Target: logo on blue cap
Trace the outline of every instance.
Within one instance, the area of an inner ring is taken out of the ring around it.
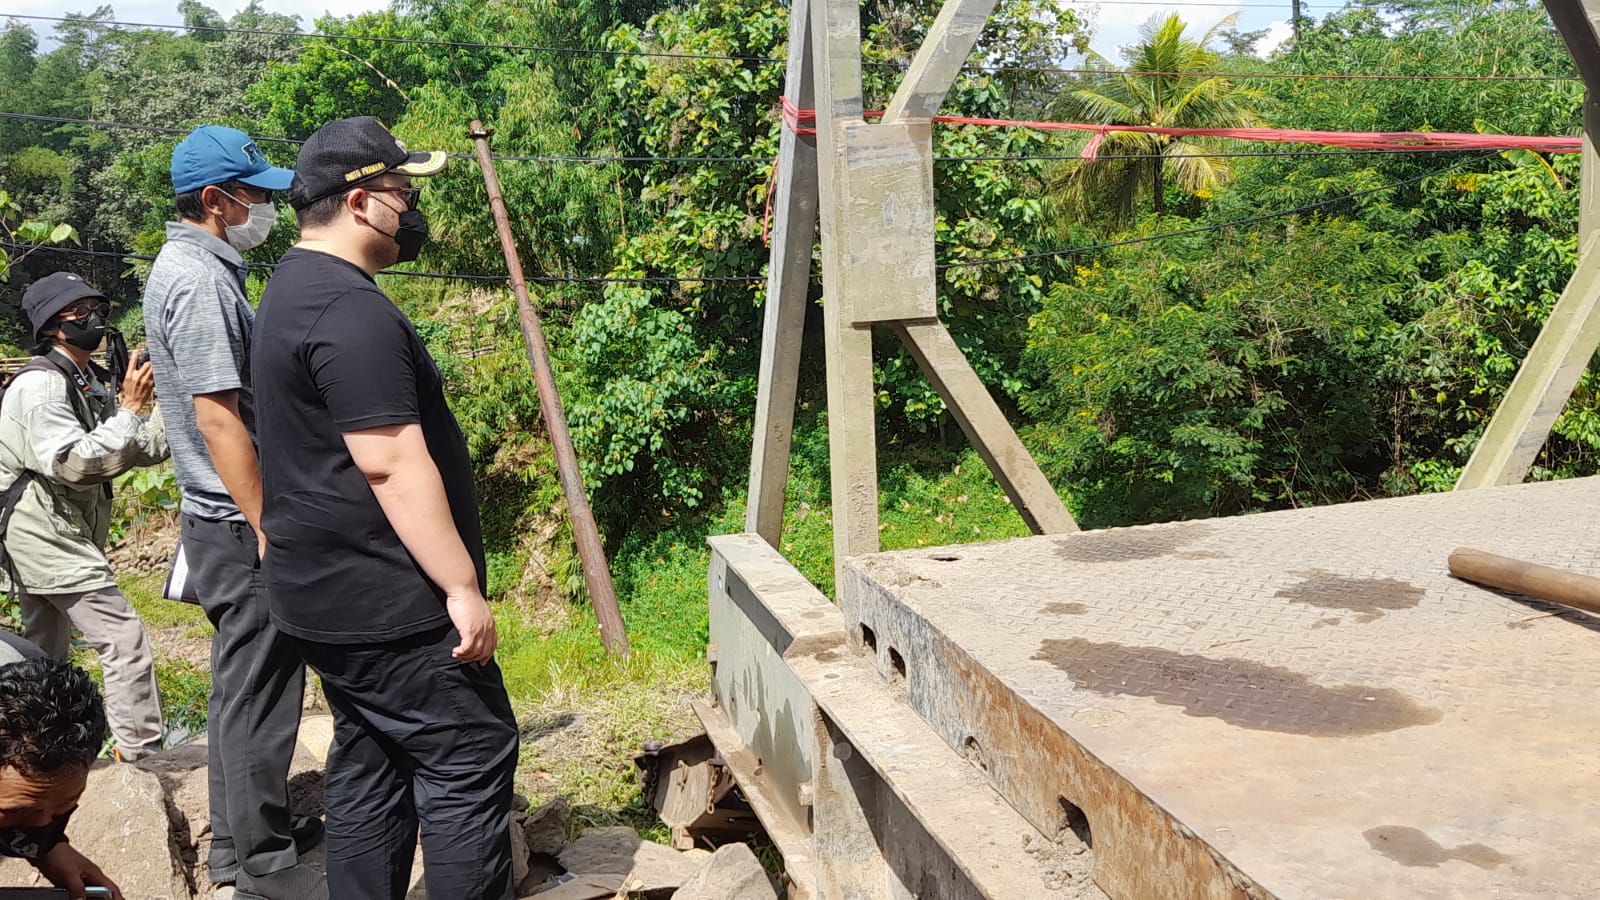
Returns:
[[[176,194],[190,193],[208,186],[234,181],[266,190],[287,190],[293,179],[292,170],[273,166],[250,136],[237,129],[220,126],[202,126],[195,129],[174,148],[171,166],[173,187]]]

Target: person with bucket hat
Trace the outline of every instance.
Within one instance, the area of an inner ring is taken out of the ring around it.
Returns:
[[[143,300],[144,324],[180,492],[181,544],[194,591],[214,628],[208,710],[209,796],[212,839],[206,862],[209,882],[273,900],[310,900],[326,895],[321,877],[300,864],[299,855],[320,841],[323,823],[314,818],[290,819],[288,777],[304,700],[305,667],[297,649],[271,621],[267,595],[260,576],[262,496],[249,361],[255,314],[246,294],[246,264],[242,255],[265,241],[278,216],[272,195],[289,188],[294,172],[273,166],[245,132],[220,126],[200,126],[175,146],[170,167],[178,220],[166,225],[167,241],[152,264]]]
[[[428,232],[413,179],[437,174],[447,155],[409,150],[373,117],[328,122],[300,150],[289,198],[299,220],[302,241],[284,255],[262,298],[251,361],[258,408],[268,547],[263,568],[277,625],[296,640],[309,666],[319,673],[336,724],[325,784],[329,889],[340,900],[398,900],[406,895],[419,831],[427,896],[455,900],[509,900],[513,895],[509,815],[518,743],[517,725],[494,654],[494,618],[483,595],[485,560],[470,459],[465,440],[446,403],[440,373],[412,324],[374,281],[380,269],[415,258]]]
[[[154,393],[150,365],[132,359],[122,380],[120,401],[114,392],[112,375],[90,359],[108,331],[109,303],[100,291],[76,274],[61,272],[41,278],[26,289],[21,303],[40,353],[12,379],[0,401],[0,535],[10,589],[19,596],[26,637],[58,660],[68,657],[73,626],[99,654],[106,690],[106,711],[118,758],[128,762],[160,749],[163,725],[151,648],[142,621],[119,589],[105,552],[112,515],[112,479],[136,467],[154,465],[168,458],[167,446],[160,420],[139,415]]]

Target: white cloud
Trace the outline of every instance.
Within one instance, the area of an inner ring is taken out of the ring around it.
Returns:
[[[1266,35],[1256,43],[1254,49],[1255,55],[1265,58],[1269,56],[1279,47],[1291,38],[1294,30],[1288,21],[1274,21],[1268,25]]]
[[[1165,8],[1157,5],[1108,4],[1098,5],[1090,3],[1084,9],[1094,26],[1091,44],[1094,50],[1114,63],[1123,63],[1122,50],[1138,42],[1140,26],[1154,17],[1162,17],[1175,11],[1186,25],[1186,33],[1197,38],[1229,15],[1238,15],[1235,25],[1241,32],[1267,28],[1268,34],[1256,47],[1257,55],[1265,55],[1287,38],[1289,30],[1286,22],[1268,22],[1271,14],[1255,8],[1243,9],[1234,4],[1197,5]]]

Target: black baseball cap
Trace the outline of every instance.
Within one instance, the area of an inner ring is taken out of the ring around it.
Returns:
[[[290,206],[298,211],[324,198],[345,192],[363,182],[389,172],[421,177],[439,174],[449,159],[444,151],[411,151],[375,117],[359,116],[329,122],[312,134],[299,151],[289,197]]]
[[[22,307],[36,338],[53,317],[67,307],[80,299],[89,298],[105,299],[102,292],[85,281],[81,276],[66,272],[57,272],[36,281],[26,289],[22,299]]]

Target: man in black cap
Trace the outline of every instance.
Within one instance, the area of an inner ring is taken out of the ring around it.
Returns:
[[[151,648],[141,620],[120,591],[104,551],[112,518],[112,479],[135,467],[159,464],[169,452],[159,419],[139,415],[154,391],[151,367],[132,359],[122,380],[120,403],[113,391],[111,374],[90,360],[106,334],[109,305],[103,294],[74,273],[54,273],[36,282],[25,291],[22,304],[41,354],[14,377],[0,403],[0,484],[9,518],[0,523],[0,535],[7,560],[1,569],[20,598],[26,636],[54,658],[66,659],[74,625],[98,652],[105,678],[107,713],[118,759],[131,760],[159,749],[163,728]]]
[[[307,663],[319,673],[337,724],[325,784],[329,891],[340,900],[400,900],[406,893],[419,823],[428,896],[456,900],[505,900],[512,896],[508,819],[518,740],[516,724],[494,655],[494,620],[482,592],[486,567],[467,444],[445,402],[440,373],[410,322],[374,283],[377,271],[415,257],[427,235],[412,178],[437,174],[446,154],[410,152],[374,117],[330,122],[311,136],[299,152],[290,197],[303,239],[283,257],[259,307],[252,357],[268,548],[263,567],[275,623],[298,644]]]

